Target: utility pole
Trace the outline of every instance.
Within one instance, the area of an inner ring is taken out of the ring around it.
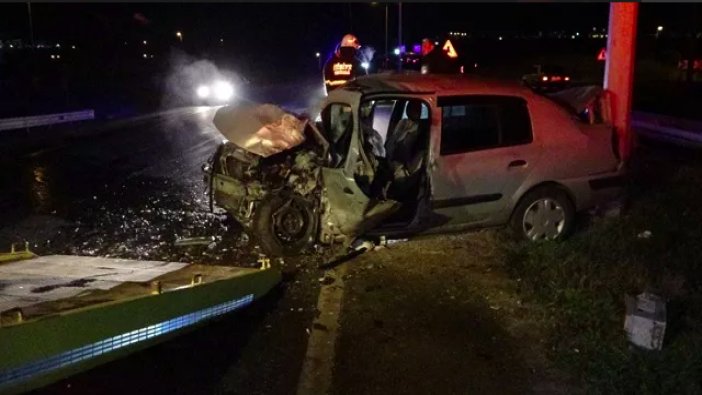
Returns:
[[[610,4],[607,49],[604,83],[604,88],[611,93],[612,119],[619,141],[619,150],[622,158],[626,163],[631,156],[633,139],[631,131],[631,119],[632,91],[634,75],[637,24],[639,2],[617,2]]]
[[[27,1],[28,15],[29,20],[30,38],[30,42],[33,49],[35,45],[34,40],[33,23],[32,19],[31,2]]]
[[[398,70],[401,71],[402,69],[402,4],[400,1],[398,4],[398,43],[399,55]]]
[[[387,58],[389,54],[388,49],[388,5],[386,2],[385,7],[385,50],[384,54],[386,58]]]

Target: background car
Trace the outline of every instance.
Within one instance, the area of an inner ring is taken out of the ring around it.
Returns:
[[[235,97],[235,89],[232,83],[228,81],[220,79],[205,83],[198,84],[193,91],[197,104],[204,105],[221,105],[229,103]]]
[[[536,73],[524,75],[522,78],[522,83],[535,91],[544,92],[552,92],[565,89],[571,86],[571,76],[567,74],[563,67],[554,65],[535,65]]]

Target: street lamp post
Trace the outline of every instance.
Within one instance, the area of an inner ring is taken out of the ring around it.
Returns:
[[[29,20],[30,40],[30,42],[33,49],[35,45],[34,41],[34,37],[33,22],[31,6],[31,2],[27,2],[28,14]]]
[[[398,4],[398,46],[400,54],[399,55],[398,70],[401,71],[402,69],[402,4],[400,1]]]
[[[177,31],[176,34],[177,37],[182,44],[183,41],[183,36],[181,32],[179,31]]]
[[[385,50],[384,54],[386,58],[387,58],[389,54],[388,49],[388,5],[386,2],[385,7]]]
[[[321,56],[320,52],[316,52],[315,55],[318,61],[318,69],[321,69]]]
[[[659,26],[661,25],[657,26],[656,33],[656,38],[659,38],[660,35],[663,30],[663,26]]]

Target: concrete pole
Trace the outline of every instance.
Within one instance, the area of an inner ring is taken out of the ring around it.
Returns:
[[[633,143],[633,135],[631,129],[631,114],[636,42],[638,8],[639,4],[635,2],[619,2],[610,4],[610,9],[608,33],[607,52],[604,81],[604,88],[610,92],[612,111],[612,119],[619,141],[619,149],[621,157],[624,161],[630,159]]]

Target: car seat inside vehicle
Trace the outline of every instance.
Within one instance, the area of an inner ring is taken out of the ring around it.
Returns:
[[[385,169],[381,171],[387,179],[384,186],[383,194],[386,198],[402,203],[401,208],[384,222],[388,224],[399,225],[411,222],[416,212],[418,204],[427,189],[426,184],[427,179],[425,169],[425,165],[427,161],[430,123],[428,106],[420,100],[416,99],[398,101],[399,109],[390,123],[394,127],[388,130],[388,135],[384,145],[386,156],[383,161],[382,165]]]

